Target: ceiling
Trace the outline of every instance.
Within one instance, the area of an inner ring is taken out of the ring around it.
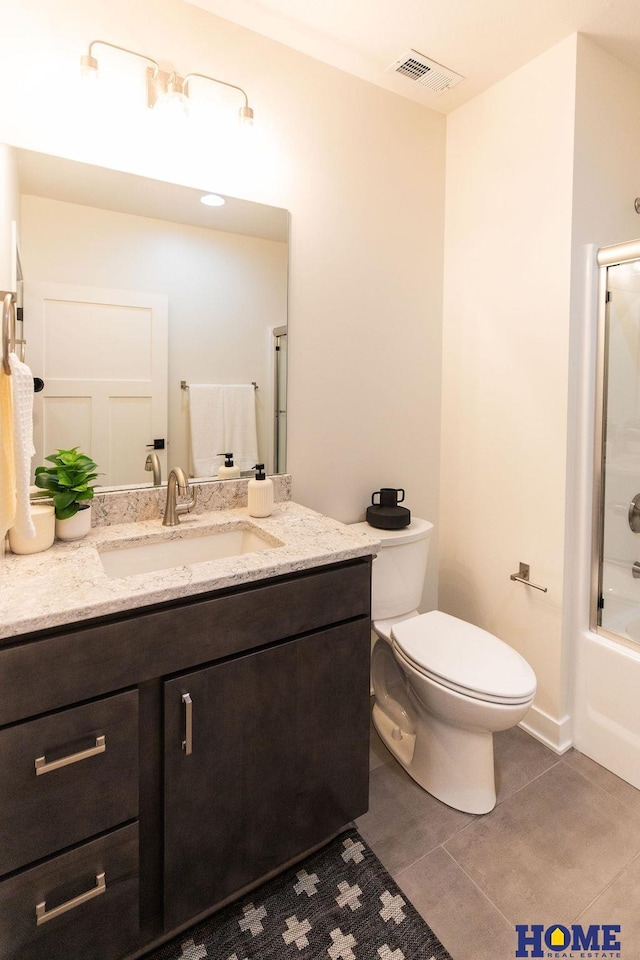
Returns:
[[[204,191],[142,177],[119,171],[90,165],[67,159],[16,148],[20,193],[61,201],[226,232],[284,242],[288,240],[288,212],[284,209],[239,199],[227,197],[224,206],[216,207],[205,206],[199,201]]]
[[[575,32],[582,32],[634,69],[640,69],[640,0],[395,0],[211,0],[184,0],[352,74],[446,114]],[[466,78],[461,83],[439,95],[402,75],[385,70],[411,48]]]

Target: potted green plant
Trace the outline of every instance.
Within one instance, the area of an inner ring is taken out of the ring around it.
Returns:
[[[56,536],[64,540],[78,539],[88,534],[91,524],[91,506],[89,502],[94,496],[93,482],[98,476],[96,463],[84,454],[80,453],[78,446],[68,450],[58,449],[55,454],[45,457],[53,466],[38,466],[35,471],[35,485],[51,494],[54,503],[56,522]]]

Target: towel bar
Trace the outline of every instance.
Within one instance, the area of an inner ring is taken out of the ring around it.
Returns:
[[[187,390],[189,389],[189,385],[186,380],[181,380],[180,382],[180,386],[182,390]],[[251,385],[253,386],[255,390],[259,389],[257,382],[253,381],[251,381]]]

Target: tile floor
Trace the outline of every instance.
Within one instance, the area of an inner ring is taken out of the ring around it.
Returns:
[[[621,924],[621,959],[634,960],[640,957],[640,792],[575,750],[559,757],[518,727],[495,736],[498,803],[491,813],[481,816],[466,815],[442,804],[417,786],[393,759],[372,727],[370,811],[357,821],[359,831],[456,960],[514,960],[516,945],[515,924]]]

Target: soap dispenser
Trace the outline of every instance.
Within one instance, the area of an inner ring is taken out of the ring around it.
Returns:
[[[256,464],[254,468],[257,471],[255,479],[248,480],[248,512],[250,516],[257,517],[264,517],[268,516],[272,513],[274,504],[273,493],[273,483],[271,479],[266,477],[264,471],[264,464]]]
[[[239,479],[241,474],[240,467],[234,465],[232,452],[218,454],[221,456],[225,456],[225,463],[219,467],[217,475],[219,479]]]

